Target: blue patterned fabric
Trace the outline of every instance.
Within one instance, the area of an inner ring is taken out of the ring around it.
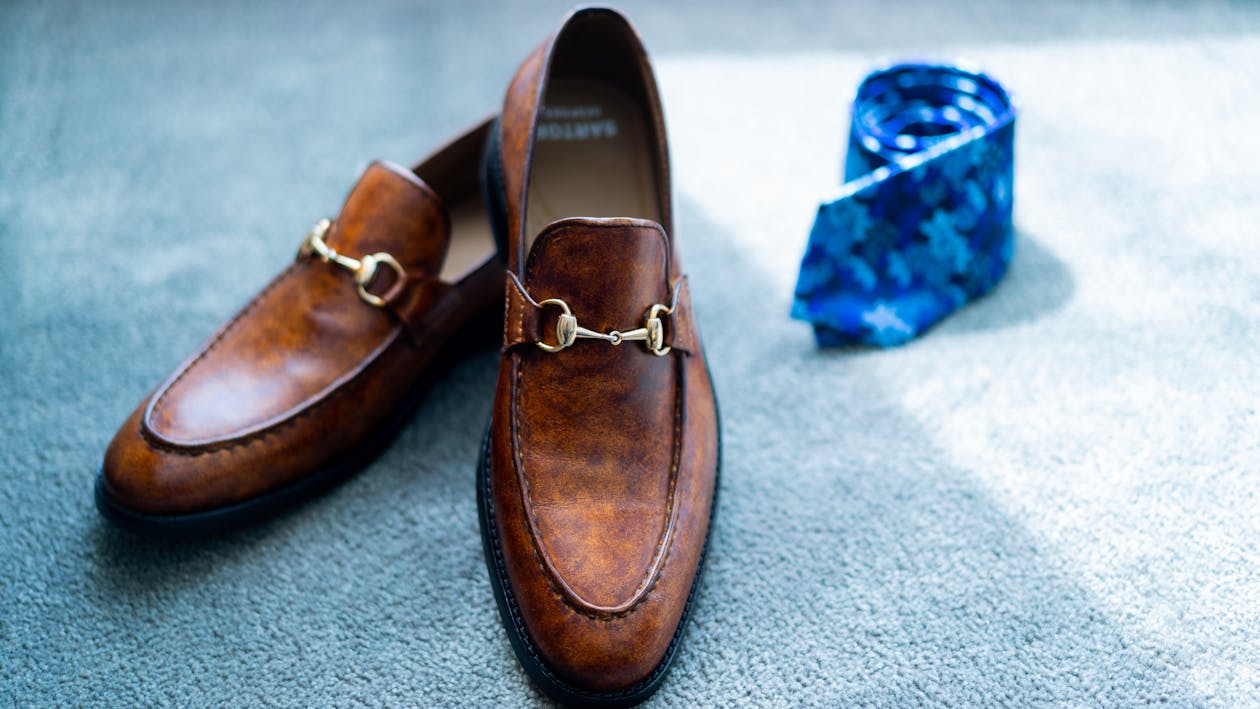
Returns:
[[[1013,250],[1013,147],[1015,108],[1003,86],[983,73],[943,64],[905,63],[874,72],[862,82],[854,102],[843,186],[820,205],[802,262],[791,316],[813,323],[819,347],[864,344],[887,347],[908,341],[969,301],[990,291],[1006,272]]]

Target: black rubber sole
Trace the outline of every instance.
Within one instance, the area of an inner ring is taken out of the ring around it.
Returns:
[[[357,473],[378,457],[394,440],[419,407],[432,385],[458,362],[462,355],[484,344],[488,346],[496,342],[502,327],[502,313],[496,308],[475,318],[458,333],[426,367],[426,372],[414,386],[404,403],[364,441],[308,476],[269,493],[237,504],[194,513],[174,515],[154,515],[132,510],[114,500],[104,488],[103,473],[98,471],[94,488],[95,501],[100,512],[111,524],[135,533],[150,536],[190,537],[203,536],[255,523],[275,516],[302,501],[332,488]]]

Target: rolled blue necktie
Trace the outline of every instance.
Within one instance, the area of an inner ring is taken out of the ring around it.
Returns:
[[[904,63],[873,72],[862,82],[855,97],[845,168],[845,184],[819,206],[801,265],[791,315],[814,325],[817,342],[821,347],[863,344],[885,347],[903,344],[971,300],[989,292],[1007,271],[1013,248],[1013,148],[1015,109],[1005,88],[984,73],[945,64]]]

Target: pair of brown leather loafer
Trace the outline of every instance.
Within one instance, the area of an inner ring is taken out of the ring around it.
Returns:
[[[570,704],[630,705],[648,697],[660,684],[678,645],[703,560],[719,468],[717,408],[674,239],[667,144],[655,79],[639,38],[624,17],[610,9],[578,9],[526,60],[510,84],[500,119],[481,124],[410,170],[379,162],[368,168],[335,221],[319,223],[302,244],[297,260],[140,404],[110,444],[97,487],[98,505],[109,519],[142,532],[206,532],[256,517],[354,472],[393,438],[428,381],[493,318],[503,340],[497,389],[477,478],[481,529],[493,588],[511,644],[526,671],[548,695]]]

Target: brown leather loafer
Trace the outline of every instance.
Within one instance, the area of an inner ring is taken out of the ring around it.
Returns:
[[[512,81],[488,155],[487,192],[508,260],[504,346],[490,425],[479,473],[478,490],[485,554],[501,615],[519,660],[540,688],[555,699],[572,704],[627,705],[642,701],[659,686],[675,653],[700,575],[719,469],[719,431],[716,404],[673,237],[667,144],[655,80],[644,49],[626,18],[609,9],[581,9],[567,18],[557,33],[528,58]]]
[[[409,416],[434,371],[474,334],[476,324],[494,334],[503,298],[502,269],[478,187],[481,150],[493,123],[487,120],[410,170],[378,161],[367,168],[334,222],[321,221],[302,244],[297,259],[172,374],[127,419],[107,450],[95,491],[99,509],[113,522],[140,532],[199,533],[250,520],[336,481],[359,469],[389,442]]]

